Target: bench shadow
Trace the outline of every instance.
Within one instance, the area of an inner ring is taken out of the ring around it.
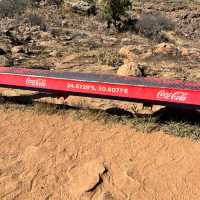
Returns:
[[[30,106],[35,104],[36,102],[35,100],[42,98],[49,97],[54,98],[58,98],[62,96],[57,94],[46,93],[36,92],[37,93],[21,95],[11,96],[7,96],[1,95],[0,98],[0,103],[5,103],[22,105],[27,106],[29,105]],[[38,100],[37,104],[43,105],[56,106],[56,107],[58,110],[65,109],[80,109],[76,107],[75,107],[65,104],[57,104],[46,102],[39,102]]]
[[[185,122],[189,124],[194,125],[200,124],[200,114],[199,110],[192,109],[180,108],[166,107],[152,114],[152,117],[155,117],[157,122],[162,123],[160,124],[165,123],[173,121],[174,122]]]
[[[115,107],[104,110],[103,112],[111,116],[125,117],[130,119],[135,117],[140,118],[153,118],[155,122],[162,124],[164,124],[171,121],[178,122],[185,122],[193,125],[198,124],[200,124],[200,114],[199,110],[181,108],[167,107],[161,109],[157,111],[152,114],[133,113],[123,109]],[[22,95],[14,96],[0,96],[1,102],[6,103],[25,105],[33,105],[35,102],[35,100],[45,97],[59,97],[58,95],[54,95],[47,93],[39,93],[38,91],[38,93]],[[58,104],[55,106],[59,109],[66,109],[83,110],[87,108],[83,108],[74,106],[70,106],[66,104]],[[99,109],[90,109],[97,112],[101,112],[103,111]],[[46,103],[38,102],[37,103],[50,105],[53,103]]]

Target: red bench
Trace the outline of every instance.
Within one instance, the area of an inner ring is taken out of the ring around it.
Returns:
[[[75,95],[92,97],[113,99],[130,101],[164,105],[173,105],[200,108],[200,82],[186,82],[179,80],[170,80],[154,78],[123,77],[121,76],[99,74],[79,73],[60,71],[39,70],[13,67],[0,67],[0,87],[12,88],[46,92],[66,96],[71,95]]]

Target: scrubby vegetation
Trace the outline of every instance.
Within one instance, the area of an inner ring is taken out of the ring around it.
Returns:
[[[42,1],[43,0],[1,0],[0,3],[0,17],[14,17],[22,13],[27,8],[29,8],[38,7]],[[52,5],[61,6],[63,2],[63,0],[47,0],[45,1],[46,5]]]
[[[173,22],[165,17],[158,13],[150,13],[148,14],[143,14],[139,20],[138,19],[137,28],[138,32],[142,33],[144,36],[159,42],[165,42],[167,39],[160,33],[163,31],[165,31],[174,30],[175,26]]]
[[[103,11],[103,15],[105,19],[107,22],[107,26],[109,29],[112,23],[119,31],[121,26],[120,21],[121,23],[121,17],[126,16],[127,16],[127,11],[131,10],[132,6],[132,1],[130,0],[104,0],[104,5],[102,11]]]
[[[114,67],[116,67],[120,66],[123,62],[123,60],[119,54],[118,51],[111,49],[106,49],[106,50],[102,48],[102,49],[99,50],[95,56],[96,58],[98,63],[101,64],[110,65]]]
[[[110,28],[113,24],[117,31],[129,30],[128,26],[131,26],[131,29],[144,35],[144,36],[157,41],[163,41],[167,38],[162,37],[161,31],[166,30],[174,30],[174,24],[170,20],[159,14],[144,14],[138,19],[134,18],[133,20],[130,16],[131,11],[132,13],[132,7],[133,3],[132,0],[102,0],[101,6],[97,7],[96,0],[84,0],[87,4],[89,6],[86,10],[88,15],[91,14],[87,12],[92,12],[92,14],[96,14],[96,11],[98,8],[99,12],[97,12],[101,15],[107,24],[107,28]],[[27,9],[29,9],[28,16],[28,20],[32,26],[38,25],[42,27],[42,30],[46,29],[43,18],[47,15],[45,12],[43,17],[40,12],[38,15],[37,11],[40,6],[53,5],[57,8],[61,7],[65,2],[62,0],[48,0],[44,1],[40,0],[35,1],[31,0],[2,0],[0,3],[0,18],[9,17],[13,18],[18,16],[23,13]],[[62,25],[61,20],[65,14],[62,9],[56,15],[54,14],[48,17],[54,19],[56,17],[60,19],[56,23]],[[83,10],[79,5],[72,7],[72,10],[77,9]],[[33,13],[30,14],[31,9]],[[42,8],[45,9],[45,7]]]
[[[0,2],[0,17],[13,17],[22,12],[29,6],[33,6],[31,5],[36,4],[36,1],[30,0],[3,0],[1,1]]]
[[[47,24],[44,17],[39,15],[36,13],[30,13],[32,14],[28,15],[28,23],[32,26],[39,26],[42,31],[46,31],[47,29]]]

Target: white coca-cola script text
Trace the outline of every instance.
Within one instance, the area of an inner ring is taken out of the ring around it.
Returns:
[[[189,93],[180,91],[174,92],[169,92],[164,90],[160,90],[157,94],[157,98],[160,99],[175,101],[183,102],[187,100],[188,96],[188,94]]]
[[[29,78],[26,79],[26,85],[29,86],[42,87],[46,87],[47,85],[46,80],[42,79],[38,78],[40,79],[34,79],[29,77]]]

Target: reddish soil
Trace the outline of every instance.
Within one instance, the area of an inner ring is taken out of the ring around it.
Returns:
[[[161,133],[147,134],[138,133],[126,125],[119,124],[110,122],[106,123],[94,121],[88,119],[82,120],[66,114],[56,114],[54,115],[42,114],[32,111],[19,109],[7,110],[1,108],[0,113],[1,118],[0,125],[0,199],[4,200],[13,199],[21,200],[30,199],[44,200],[45,199],[66,199],[72,200],[76,199],[123,200],[132,200],[136,199],[145,200],[183,200],[200,199],[200,143],[187,139],[183,139]]]

